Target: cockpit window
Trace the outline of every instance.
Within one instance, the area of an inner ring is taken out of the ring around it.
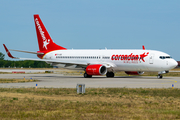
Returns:
[[[158,58],[163,59],[169,59],[173,57],[168,56],[161,56]]]
[[[170,56],[166,56],[166,58],[172,58]]]

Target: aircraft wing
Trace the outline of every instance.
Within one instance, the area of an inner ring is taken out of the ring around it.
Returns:
[[[14,51],[27,53],[35,54],[44,55],[44,53],[40,53],[27,51],[17,50],[10,49],[8,50]]]
[[[66,67],[73,65],[77,65],[77,67],[85,67],[89,65],[90,64],[100,64],[98,63],[88,63],[76,62],[76,63],[71,61],[67,61],[67,60],[62,61],[50,59],[41,59],[27,58],[23,58],[15,57],[10,53],[8,48],[4,45],[6,44],[3,44],[3,45],[5,49],[7,54],[10,58],[22,60],[28,60],[39,61],[43,61],[49,63],[61,64],[65,64]],[[42,55],[42,53],[38,53],[25,51],[17,50],[12,50],[14,51],[23,52],[27,53],[38,54]],[[108,68],[112,67],[115,66],[110,63],[100,63],[106,66]]]
[[[47,59],[38,59],[28,58],[24,58],[14,57],[10,52],[4,43],[3,45],[5,49],[7,54],[10,58],[22,60],[30,60],[39,61],[43,61],[53,63],[66,64],[79,65],[86,65],[81,63],[76,63],[69,61],[70,62],[64,61],[53,60]],[[33,52],[24,51],[19,51],[21,52],[31,53]],[[18,51],[20,50],[12,50],[14,51]],[[32,53],[35,54],[35,52]]]
[[[77,62],[67,61],[63,61],[48,59],[39,59],[25,58],[20,58],[14,57],[14,58],[22,60],[30,60],[39,61],[43,61],[49,63],[61,64],[65,64],[65,68],[66,67],[74,65],[77,65],[77,67],[81,67],[85,68],[87,66],[91,64],[103,64],[103,65],[107,67],[105,68],[110,68],[116,66],[114,64],[110,63],[87,63]]]

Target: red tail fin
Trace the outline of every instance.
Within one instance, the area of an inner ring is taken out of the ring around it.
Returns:
[[[34,14],[34,19],[36,30],[39,47],[39,50],[42,51],[46,51],[61,50],[66,50],[66,48],[60,46],[55,43],[54,43],[45,27],[42,22],[38,14],[36,14],[35,16]]]

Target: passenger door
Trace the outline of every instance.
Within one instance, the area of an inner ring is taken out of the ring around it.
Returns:
[[[149,58],[149,64],[153,64],[154,56],[154,54],[151,54]]]

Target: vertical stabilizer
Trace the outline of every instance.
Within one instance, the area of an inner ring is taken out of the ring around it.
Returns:
[[[66,48],[60,46],[55,43],[54,43],[45,27],[40,18],[38,14],[36,14],[34,15],[34,19],[36,30],[37,36],[39,47],[39,51],[46,51],[61,50],[66,50]]]

